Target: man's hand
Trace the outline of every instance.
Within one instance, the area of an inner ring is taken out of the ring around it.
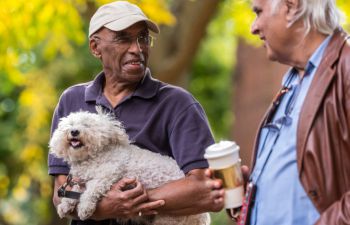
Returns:
[[[173,181],[154,189],[148,191],[150,200],[165,199],[165,206],[158,209],[159,212],[170,215],[188,215],[206,212],[218,212],[224,207],[224,191],[221,180],[211,178],[211,177],[204,174],[205,169],[194,169],[186,174],[186,177],[182,179]]]
[[[141,211],[141,215],[148,215],[157,214],[156,209],[164,205],[165,204],[164,200],[160,200],[149,202],[147,192],[139,181],[137,181],[134,179],[127,178],[123,178],[112,186],[111,190],[105,195],[98,204],[95,212],[92,219],[98,220],[112,218],[129,218],[133,217],[138,216]]]
[[[160,200],[149,202],[147,193],[142,184],[134,179],[123,178],[112,186],[111,190],[98,202],[95,212],[91,219],[100,220],[104,219],[121,218],[128,218],[138,216],[140,212],[144,215],[148,215],[157,214],[156,208],[157,209],[165,204],[164,200]],[[66,182],[66,175],[59,175],[55,177],[55,185],[53,199],[54,205],[57,207],[61,199],[57,196],[57,191],[60,186]],[[77,219],[75,211],[72,216],[73,218]],[[67,186],[67,190],[71,190],[69,186]]]
[[[249,180],[250,173],[249,171],[249,167],[245,165],[242,165],[241,168],[243,178],[244,182],[244,188]]]
[[[249,171],[249,167],[245,165],[243,165],[242,164],[241,169],[244,185],[245,188],[246,186],[246,185],[249,180],[250,173]],[[213,173],[210,169],[206,169],[205,171],[205,175],[208,177],[210,177],[214,179],[213,174]]]

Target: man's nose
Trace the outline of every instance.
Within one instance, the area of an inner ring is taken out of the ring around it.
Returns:
[[[129,47],[129,51],[136,52],[142,52],[142,49],[139,43],[137,38],[136,38],[134,39],[133,39]]]
[[[256,20],[254,20],[250,28],[250,32],[254,35],[257,35],[259,32],[258,26],[257,25]]]

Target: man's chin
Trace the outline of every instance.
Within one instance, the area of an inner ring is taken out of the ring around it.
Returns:
[[[279,61],[274,57],[268,57],[269,60],[274,62]]]
[[[267,54],[266,52],[267,58],[271,61],[278,61],[278,60],[275,54],[274,54],[268,50],[267,49]]]
[[[129,81],[138,82],[142,80],[145,74],[145,71],[142,71],[138,73],[128,73],[126,76]]]

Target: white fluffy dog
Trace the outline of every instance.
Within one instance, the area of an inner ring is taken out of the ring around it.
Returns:
[[[183,173],[172,158],[155,153],[148,150],[141,149],[135,145],[131,144],[127,134],[119,121],[115,120],[113,116],[101,112],[101,109],[97,109],[98,114],[87,112],[80,112],[72,113],[61,120],[49,143],[50,152],[68,162],[70,166],[70,173],[73,177],[77,177],[85,181],[86,189],[81,195],[79,201],[74,199],[67,198],[63,198],[57,209],[59,216],[64,217],[68,216],[75,208],[80,219],[84,220],[90,217],[94,213],[97,203],[106,192],[110,190],[112,184],[124,177],[132,177],[137,179],[143,184],[146,189],[157,187],[172,180],[176,180],[184,177]],[[150,222],[149,218],[137,217],[133,220],[141,222],[145,224],[166,225],[197,225],[210,224],[210,218],[208,213],[194,215],[174,217],[175,216],[157,215]],[[79,187],[75,185],[72,191],[79,191]]]

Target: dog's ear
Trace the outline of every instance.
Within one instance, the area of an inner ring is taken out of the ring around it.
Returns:
[[[50,146],[50,153],[51,153],[57,157],[59,158],[63,158],[64,161],[67,161],[68,159],[67,149],[62,147],[63,146],[51,146],[50,144],[49,148]]]
[[[54,155],[59,158],[63,158],[65,162],[66,161],[68,160],[68,153],[67,146],[60,140],[59,136],[60,136],[59,132],[61,131],[57,130],[56,130],[52,136],[49,143],[49,151]]]
[[[117,120],[111,115],[107,115],[111,121],[109,122],[113,124],[112,128],[113,127],[111,131],[109,131],[113,133],[113,144],[126,145],[130,144],[129,137],[126,132],[124,128],[124,127],[121,122]]]
[[[95,109],[97,113],[97,114],[101,115],[106,114],[106,113],[102,106],[101,105],[97,105],[96,104]]]
[[[126,131],[125,131],[123,126],[120,123],[120,126],[118,128],[116,134],[117,132],[116,138],[118,143],[120,143],[122,145],[128,145],[130,144],[129,137],[126,133]]]

